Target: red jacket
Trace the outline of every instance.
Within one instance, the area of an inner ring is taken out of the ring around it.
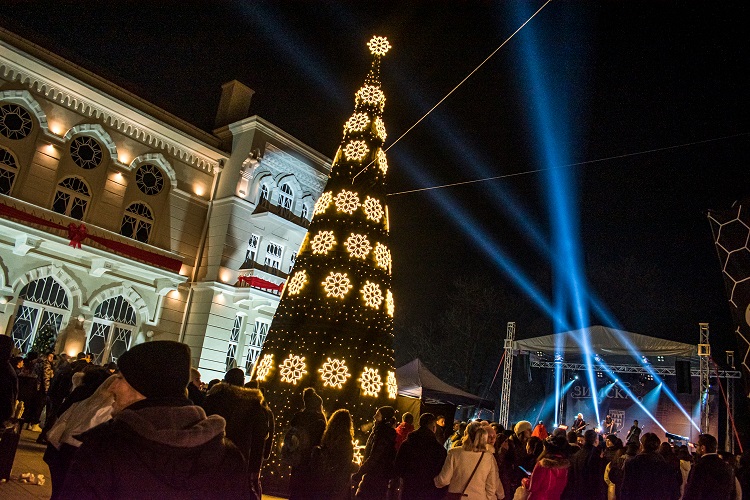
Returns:
[[[405,440],[410,432],[414,431],[414,426],[411,424],[405,422],[401,422],[396,429],[396,434],[395,447],[397,451]]]
[[[527,500],[559,500],[567,484],[570,462],[561,456],[555,455],[550,455],[541,459],[534,468],[528,485],[529,493]]]

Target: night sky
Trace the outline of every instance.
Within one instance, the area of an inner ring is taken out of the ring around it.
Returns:
[[[697,344],[699,322],[709,322],[716,350],[733,345],[731,319],[706,210],[727,207],[750,194],[750,132],[748,106],[748,2],[617,1],[579,2],[553,0],[435,111],[388,151],[390,192],[552,168],[571,182],[560,187],[572,208],[571,241],[580,243],[584,275],[580,280],[606,304],[625,330]],[[353,95],[363,82],[371,60],[364,43],[374,34],[387,36],[394,47],[382,63],[382,80],[387,99],[384,116],[390,145],[517,29],[543,2],[402,1],[300,2],[85,2],[6,1],[0,14],[0,25],[109,79],[187,121],[211,131],[222,83],[236,78],[256,91],[249,113],[259,115],[331,158],[341,139],[342,126],[353,110]],[[519,337],[550,334],[554,327],[544,313],[478,243],[477,234],[523,272],[530,283],[550,302],[560,273],[533,239],[556,246],[558,202],[550,194],[551,170],[473,184],[389,198],[398,334],[443,310],[448,288],[457,277],[477,276],[514,297],[513,304],[497,304],[506,314],[498,328],[498,351],[505,321],[516,321]],[[592,316],[589,324],[604,324],[602,318]]]

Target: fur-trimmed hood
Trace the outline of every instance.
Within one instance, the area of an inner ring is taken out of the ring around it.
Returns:
[[[544,457],[539,461],[539,465],[546,468],[553,469],[558,469],[569,468],[571,464],[569,460],[561,456],[554,456],[550,456]]]
[[[219,397],[228,396],[230,397],[244,400],[248,402],[255,402],[262,404],[264,400],[263,395],[260,390],[252,388],[247,388],[229,384],[225,382],[220,382],[212,387],[208,394]]]

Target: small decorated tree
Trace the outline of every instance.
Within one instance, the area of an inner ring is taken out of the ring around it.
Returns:
[[[41,357],[48,352],[54,352],[58,333],[54,325],[48,324],[39,329],[35,337],[31,350],[31,351],[39,353]]]

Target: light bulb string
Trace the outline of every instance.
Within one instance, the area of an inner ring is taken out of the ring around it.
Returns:
[[[386,152],[403,138],[429,115],[449,97],[463,84],[487,62],[515,36],[522,29],[538,14],[553,0],[548,0],[522,24],[476,67],[468,74],[452,89],[431,108],[391,144],[383,151]],[[370,167],[376,161],[373,159],[352,178],[352,185],[357,177]]]

